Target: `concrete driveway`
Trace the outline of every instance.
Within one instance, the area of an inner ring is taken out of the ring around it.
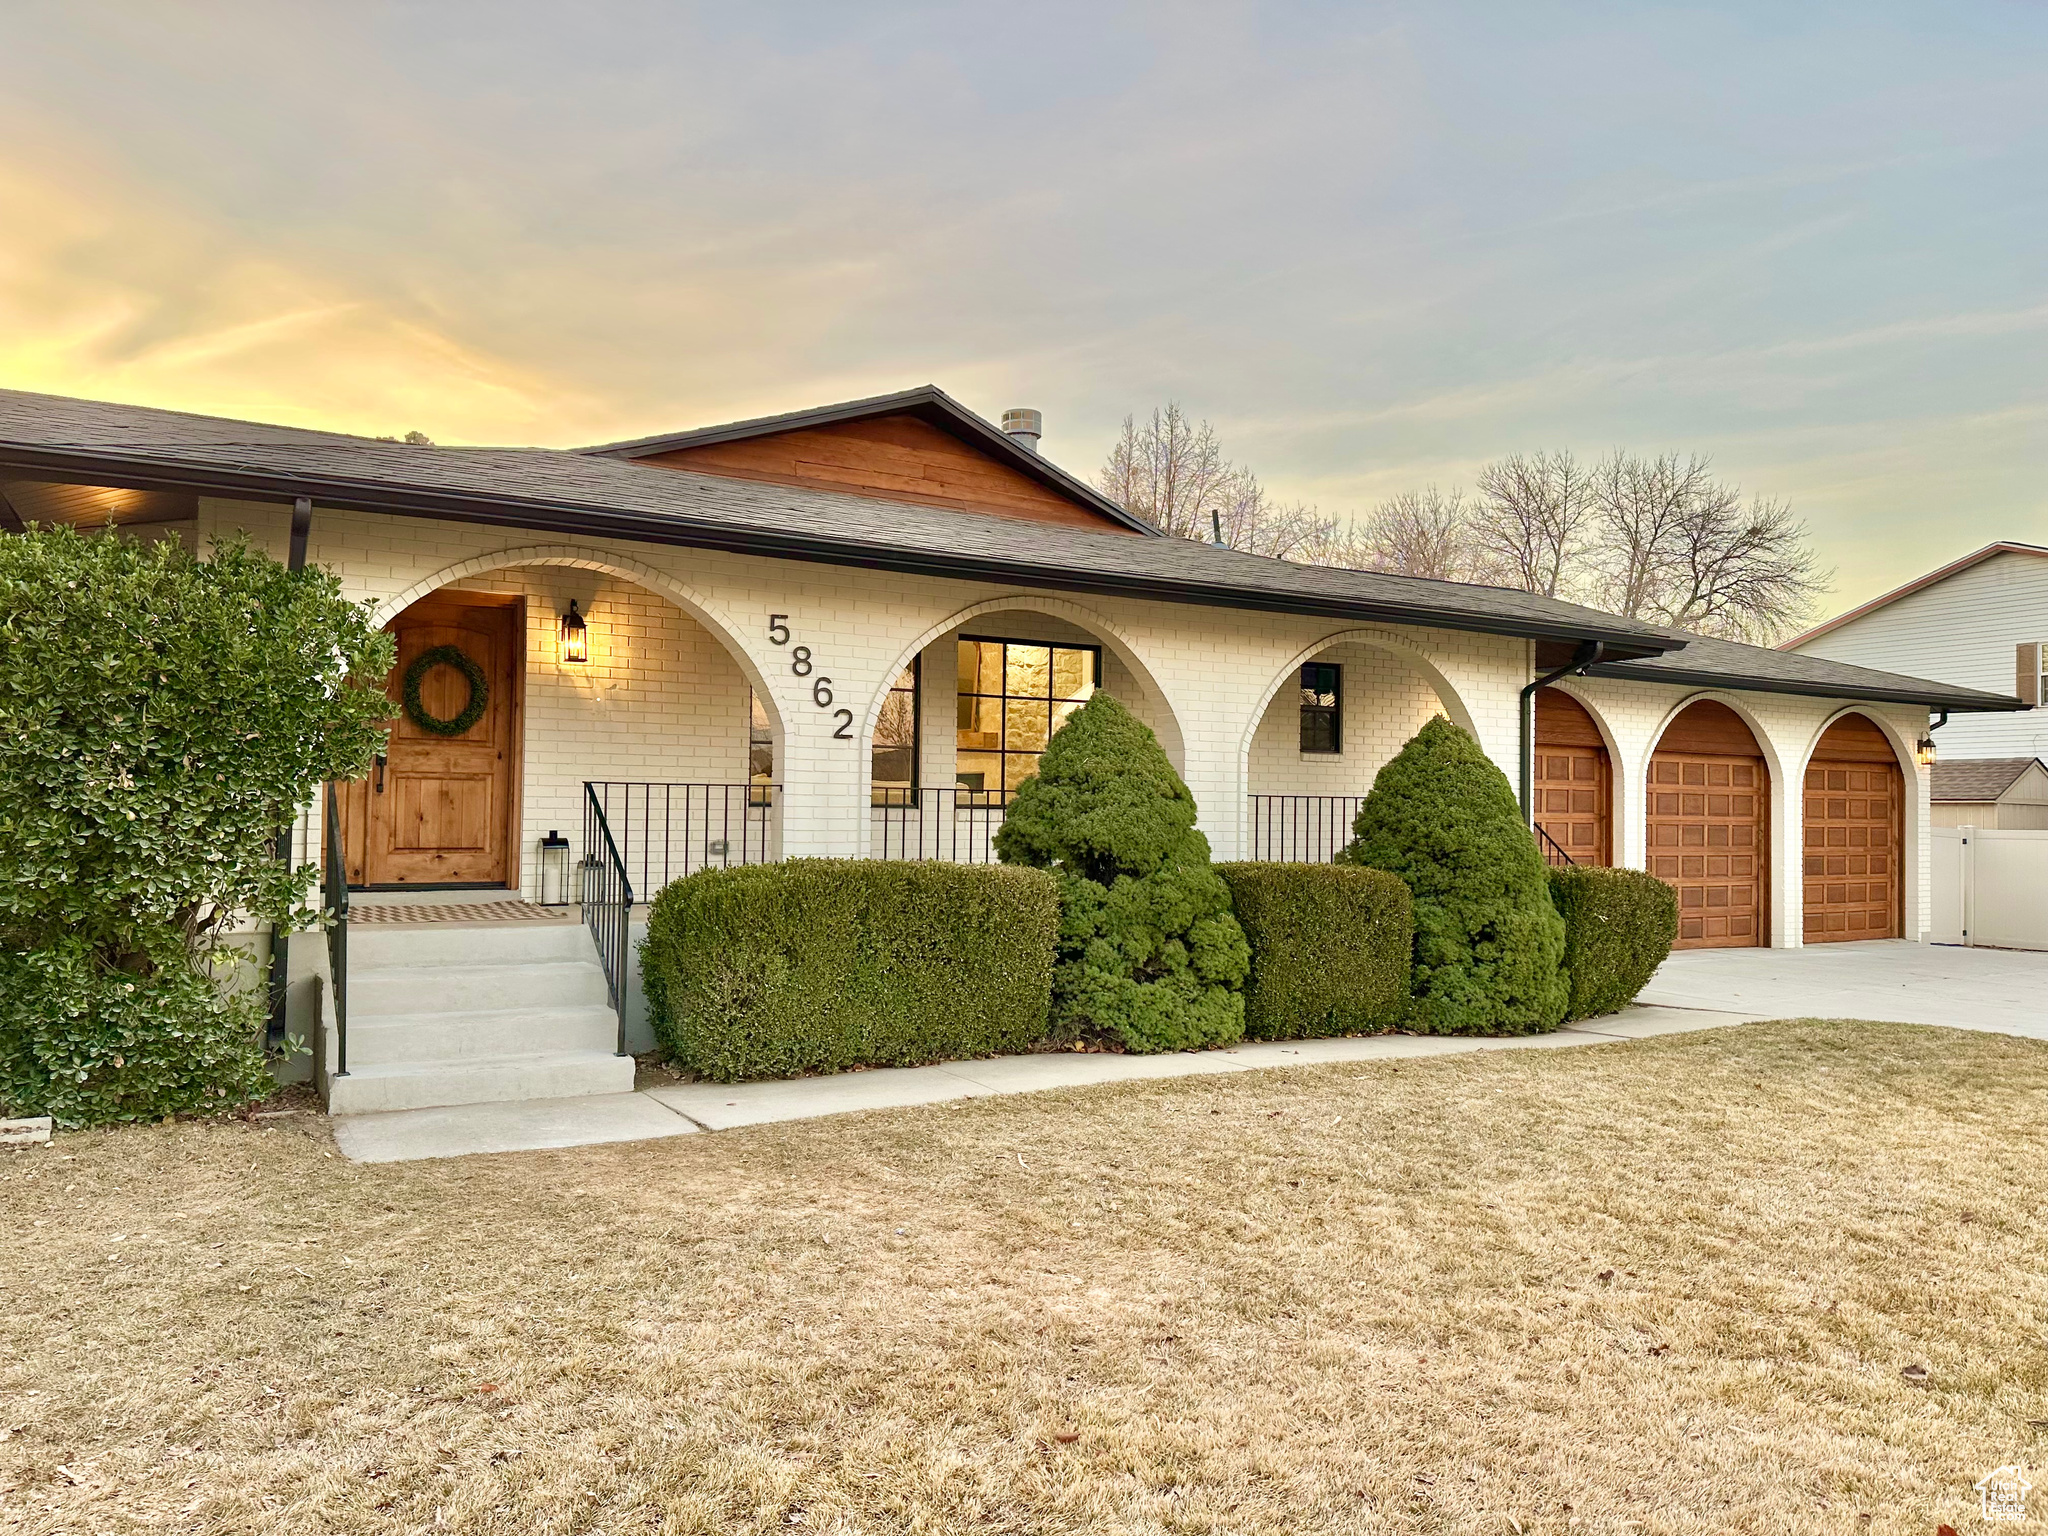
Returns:
[[[1816,1017],[1923,1023],[2048,1039],[2048,953],[1925,945],[1904,941],[1825,944],[1796,950],[1696,950],[1674,953],[1660,968],[1638,1002],[1696,1009],[1726,1010],[1763,1018]]]

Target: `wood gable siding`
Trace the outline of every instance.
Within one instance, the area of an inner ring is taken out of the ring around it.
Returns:
[[[916,503],[1100,531],[1137,534],[1091,508],[1047,488],[1017,470],[907,413],[672,450],[640,459],[639,463],[808,488],[844,491]]]

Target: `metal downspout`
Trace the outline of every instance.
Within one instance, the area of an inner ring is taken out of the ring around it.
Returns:
[[[1534,698],[1538,690],[1566,676],[1581,673],[1601,659],[1606,649],[1605,642],[1581,641],[1571,662],[1532,681],[1519,692],[1520,748],[1520,807],[1525,824],[1534,825],[1533,796],[1534,750]]]
[[[269,970],[270,1011],[266,1034],[267,1045],[273,1049],[283,1044],[286,1034],[288,951],[288,936],[273,928],[270,947]],[[295,572],[304,568],[310,529],[311,498],[299,497],[294,500],[290,528],[287,569]],[[291,856],[291,829],[288,825],[278,833],[275,851],[278,861],[289,864]]]

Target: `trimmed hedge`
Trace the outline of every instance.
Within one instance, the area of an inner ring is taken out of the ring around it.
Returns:
[[[1289,1039],[1379,1032],[1396,1026],[1408,999],[1413,925],[1411,892],[1399,878],[1383,871],[1332,865],[1243,862],[1215,866],[1230,889],[1235,914],[1252,948],[1252,968],[1245,990],[1245,1036],[1254,1039]]]
[[[654,902],[640,960],[652,1027],[666,1056],[709,1079],[727,1081],[828,1072],[864,1065],[907,1065],[1028,1050],[1046,1034],[1059,909],[1056,882],[1040,870],[934,863],[806,859],[773,865],[702,871],[666,886]]]
[[[1551,897],[1566,926],[1565,966],[1569,985],[1568,1017],[1575,1020],[1613,1012],[1632,1002],[1670,951],[1677,929],[1678,914],[1675,891],[1656,877],[1641,870],[1584,866],[1549,870]]]
[[[1568,991],[1561,970],[1565,928],[1549,897],[1545,864],[1507,779],[1466,732],[1437,715],[1379,773],[1354,822],[1354,839],[1336,862],[1390,871],[1406,881],[1414,898],[1413,970],[1403,1027],[1417,1033],[1508,1035],[1555,1030],[1563,1021]]]

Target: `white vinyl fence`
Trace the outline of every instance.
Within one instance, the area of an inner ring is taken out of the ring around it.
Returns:
[[[1958,827],[1933,827],[1931,942],[2048,951],[2048,832]]]

